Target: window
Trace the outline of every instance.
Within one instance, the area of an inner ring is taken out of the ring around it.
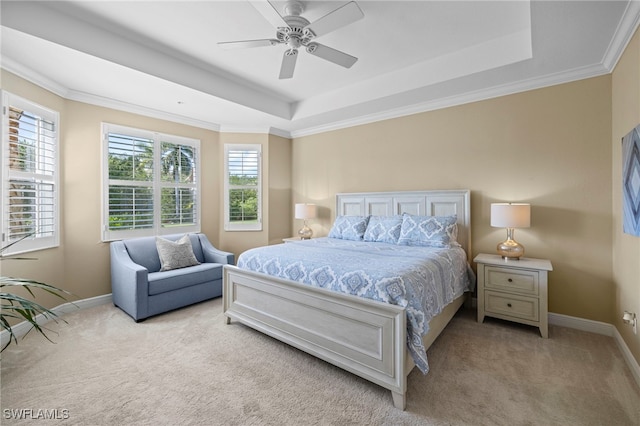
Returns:
[[[109,124],[103,124],[104,148],[103,160],[105,173],[103,192],[104,198],[103,217],[104,241],[141,236],[200,231],[200,198],[199,157],[200,141],[191,139]]]
[[[2,197],[1,225],[3,247],[25,237],[20,243],[6,250],[5,254],[37,250],[59,246],[58,167],[58,132],[59,114],[13,94],[2,92],[3,129],[2,156],[2,186],[0,190]]]
[[[257,144],[245,145],[225,144],[225,180],[224,184],[225,204],[225,230],[232,231],[257,231],[262,230],[261,203],[261,145]]]

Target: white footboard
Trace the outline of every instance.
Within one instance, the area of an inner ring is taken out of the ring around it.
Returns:
[[[404,410],[406,403],[406,315],[404,309],[397,306],[337,293],[225,265],[224,269],[223,308],[226,321],[236,320],[392,391],[394,406]]]

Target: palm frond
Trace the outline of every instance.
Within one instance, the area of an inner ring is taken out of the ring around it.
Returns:
[[[31,288],[38,288],[56,296],[66,301],[67,300],[61,293],[72,296],[73,294],[65,290],[56,287],[46,283],[39,282],[34,280],[18,278],[8,277],[0,277],[0,288],[13,286],[18,287],[25,288],[31,295],[35,297],[34,293],[32,292]]]
[[[35,299],[34,289],[44,291],[66,301],[65,295],[72,296],[72,293],[49,284],[29,279],[17,278],[0,276],[0,324],[9,334],[8,342],[3,346],[0,352],[5,350],[14,341],[17,345],[17,337],[9,321],[22,320],[31,325],[25,336],[34,329],[51,342],[54,343],[44,331],[51,332],[51,330],[45,328],[39,323],[39,319],[51,320],[57,323],[59,319],[59,315],[53,311],[34,301],[7,291],[13,288],[23,288],[31,297]],[[33,258],[13,257],[3,257],[3,251],[34,234],[27,234],[21,238],[0,248],[0,260],[37,260]],[[66,323],[64,319],[60,320]]]
[[[72,293],[48,284],[32,280],[8,277],[0,277],[0,287],[3,291],[0,294],[0,299],[2,302],[0,308],[0,323],[3,329],[9,333],[9,340],[2,348],[0,352],[3,351],[13,342],[17,344],[17,338],[9,322],[9,319],[16,319],[25,321],[29,323],[30,327],[25,336],[34,329],[41,334],[48,340],[54,343],[46,333],[53,331],[44,327],[38,322],[39,317],[56,322],[60,321],[67,322],[63,319],[61,319],[57,313],[30,299],[5,291],[7,287],[15,287],[24,288],[35,299],[34,289],[40,289],[61,299],[67,301],[65,295],[72,295]]]

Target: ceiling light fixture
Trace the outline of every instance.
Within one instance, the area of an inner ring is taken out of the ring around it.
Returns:
[[[299,1],[288,1],[284,8],[285,16],[281,16],[269,1],[251,1],[251,3],[270,23],[276,27],[276,38],[225,42],[218,42],[219,46],[226,49],[247,48],[273,46],[284,44],[288,47],[283,56],[279,77],[281,79],[287,79],[293,76],[299,49],[304,47],[308,53],[349,69],[359,58],[313,41],[316,38],[343,27],[363,18],[364,14],[357,4],[353,1],[342,6],[312,23],[305,18],[300,16],[304,10],[303,4]]]

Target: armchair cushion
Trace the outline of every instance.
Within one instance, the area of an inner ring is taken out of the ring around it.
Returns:
[[[205,263],[190,267],[186,275],[185,270],[181,268],[173,270],[150,273],[148,277],[148,295],[154,295],[195,285],[200,283],[222,279],[222,269],[221,264],[213,263]]]

